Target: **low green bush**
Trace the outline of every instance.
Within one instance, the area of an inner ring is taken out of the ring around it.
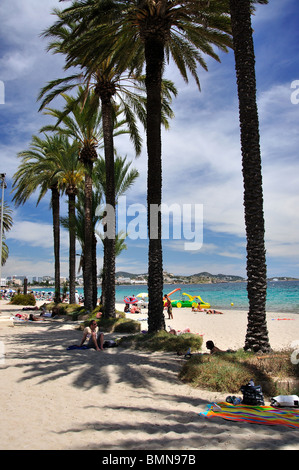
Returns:
[[[124,318],[106,318],[102,317],[98,322],[99,329],[102,331],[112,332],[125,333],[135,333],[139,332],[141,328],[141,324],[137,321]]]
[[[37,305],[36,304],[36,301],[34,295],[32,294],[15,294],[11,300],[10,303],[14,305],[33,306]]]
[[[153,351],[164,351],[175,352],[179,354],[185,354],[190,347],[192,352],[200,351],[202,346],[202,336],[189,333],[182,334],[177,336],[163,330],[153,334],[141,334],[130,337],[126,337],[121,340],[121,343],[127,346],[133,347],[137,349],[145,349]]]
[[[274,396],[280,393],[279,386],[276,382],[278,378],[299,378],[299,365],[295,365],[290,362],[290,352],[274,352],[268,355],[260,356],[240,349],[239,351],[228,353],[221,353],[213,355],[205,354],[193,355],[183,366],[179,374],[180,380],[193,386],[200,388],[235,394],[240,393],[240,387],[246,384],[251,378],[258,385],[262,385],[263,393],[268,396]]]

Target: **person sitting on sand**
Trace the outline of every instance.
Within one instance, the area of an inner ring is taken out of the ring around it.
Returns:
[[[201,307],[200,305],[202,304],[198,303],[197,306],[198,307],[192,307],[191,311],[194,312],[205,312],[206,310],[202,308]]]
[[[85,328],[83,332],[83,336],[81,342],[79,346],[80,347],[83,345],[86,340],[88,340],[87,347],[95,349],[99,351],[103,350],[104,337],[103,333],[99,332],[99,330],[96,321],[92,320],[91,322],[90,320],[89,326]]]
[[[133,305],[130,310],[130,313],[136,314],[134,313],[140,313],[140,309],[135,305]]]
[[[214,354],[224,352],[222,351],[218,348],[215,346],[213,341],[207,341],[206,343],[206,347],[209,351],[210,349],[210,354]]]

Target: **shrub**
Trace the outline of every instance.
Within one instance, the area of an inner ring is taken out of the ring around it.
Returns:
[[[187,333],[177,336],[169,333],[163,330],[153,334],[144,334],[136,335],[132,337],[127,337],[121,340],[121,343],[128,345],[137,349],[147,349],[153,351],[161,350],[165,351],[176,352],[180,354],[185,354],[190,347],[192,352],[195,352],[200,350],[202,346],[202,337],[198,335]]]
[[[36,301],[34,295],[32,294],[18,294],[14,295],[10,302],[11,304],[15,305],[34,306],[36,305]]]
[[[134,333],[139,332],[141,327],[140,323],[134,320],[132,320],[124,318],[106,318],[102,317],[98,322],[98,323],[100,330],[110,332],[117,332]]]
[[[212,355],[195,355],[183,365],[178,377],[183,381],[197,387],[221,392],[234,393],[240,393],[241,386],[246,384],[252,378],[256,385],[261,385],[265,395],[274,396],[279,393],[279,385],[275,384],[276,377],[298,377],[299,371],[299,366],[291,364],[290,359],[290,354],[278,352],[263,356],[259,356],[242,350],[232,353],[224,353]]]

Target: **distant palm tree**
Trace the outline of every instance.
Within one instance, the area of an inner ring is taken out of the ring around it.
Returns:
[[[72,97],[65,94],[63,96],[65,100],[67,110],[47,109],[47,113],[56,118],[58,122],[62,122],[63,126],[54,125],[45,127],[44,130],[58,131],[61,135],[66,134],[76,141],[79,147],[79,158],[84,168],[85,173],[84,198],[85,221],[84,230],[85,234],[84,253],[84,268],[83,272],[84,284],[84,304],[87,310],[92,311],[94,307],[93,299],[92,276],[93,261],[92,248],[93,243],[92,214],[92,171],[93,165],[97,158],[97,152],[96,148],[103,137],[101,123],[102,116],[97,103],[93,100],[93,96],[90,92],[85,98],[85,104],[83,96],[83,89],[79,89],[77,97]]]
[[[249,303],[248,324],[245,345],[245,349],[250,349],[254,351],[268,351],[270,347],[266,319],[266,298],[267,284],[266,255],[264,237],[264,222],[262,176],[259,127],[259,123],[256,96],[255,59],[251,22],[252,0],[230,0],[230,8],[238,89],[243,171],[245,220],[247,241],[247,286]],[[254,3],[261,3],[266,4],[268,0],[258,0]]]
[[[5,234],[13,227],[12,211],[5,201],[4,203],[3,201],[3,223],[2,244],[2,248],[1,263],[2,267],[6,262],[8,258],[9,254],[9,249],[5,241]],[[2,207],[2,201],[0,198],[0,207]]]
[[[105,207],[105,195],[106,183],[105,160],[100,156],[93,168],[93,209],[92,220],[94,237],[93,235],[93,290],[94,302],[97,298],[97,267],[96,262],[97,256],[96,247],[97,241],[95,236],[97,224],[102,220]],[[138,170],[130,168],[132,163],[127,161],[126,157],[117,156],[115,160],[116,201],[122,195],[132,186],[139,175]],[[84,228],[85,223],[84,204],[84,193],[81,188],[78,192],[78,199],[76,205],[77,212],[76,213],[75,222],[73,226],[78,240],[81,245],[82,252],[80,264],[84,272],[84,255],[85,251]],[[124,240],[126,234],[122,233],[116,233],[116,256],[126,247]],[[69,224],[68,218],[63,217],[62,219],[62,225],[67,228]],[[102,285],[102,296],[105,284],[105,276],[103,267],[101,276],[103,280]],[[97,233],[103,242],[105,252],[105,239],[102,234]],[[104,316],[109,316],[106,311]]]
[[[84,303],[87,310],[91,311],[95,307],[94,303],[96,300],[93,294],[93,264],[95,260],[93,255],[94,235],[92,220],[94,210],[92,206],[92,180],[93,166],[98,157],[96,149],[99,146],[103,146],[104,142],[102,122],[102,112],[99,103],[99,98],[93,91],[79,87],[77,96],[62,95],[67,105],[61,110],[48,107],[46,113],[56,118],[57,123],[53,125],[48,125],[43,128],[44,131],[55,131],[62,135],[63,134],[67,135],[78,142],[80,150],[80,159],[85,169],[85,195],[84,200],[86,215],[85,213],[84,271],[83,269],[84,285]],[[120,112],[116,107],[114,111],[115,117],[113,132],[113,137],[127,132],[126,121],[118,119]]]
[[[69,303],[75,303],[76,273],[76,235],[73,226],[75,218],[75,202],[79,187],[83,185],[84,175],[83,167],[79,161],[79,147],[76,141],[70,143],[68,137],[62,135],[60,135],[61,145],[60,151],[58,156],[50,156],[48,160],[53,160],[53,164],[56,165],[56,175],[58,178],[58,184],[61,191],[66,193],[68,197],[68,216],[69,224],[68,228],[69,232]]]
[[[132,162],[127,162],[126,157],[116,156],[114,168],[115,176],[115,185],[116,205],[120,196],[124,195],[127,190],[132,186],[139,175],[138,171],[130,168]],[[95,185],[106,197],[107,191],[107,182],[105,168],[105,160],[101,157],[97,162],[94,169],[94,179]],[[105,233],[107,229],[107,224],[105,223],[103,228],[104,234],[101,238],[104,246],[104,259],[102,273],[102,302],[105,306],[106,300],[107,290],[109,294],[109,291],[106,284],[106,267],[109,261],[109,251],[107,245],[107,237],[105,237]],[[115,258],[126,246],[123,239],[128,234],[122,233],[116,233],[115,238]],[[105,206],[103,206],[102,215],[102,222],[104,222],[106,212],[105,211]],[[104,314],[107,318],[112,315],[104,308]]]
[[[14,193],[13,200],[16,206],[24,204],[33,193],[39,189],[39,196],[37,200],[37,206],[49,189],[51,192],[51,204],[53,219],[54,257],[55,296],[54,301],[60,303],[60,225],[59,221],[60,205],[60,200],[59,187],[57,173],[57,164],[54,159],[59,157],[62,146],[61,138],[58,136],[48,136],[40,137],[33,135],[29,149],[21,152],[18,155],[21,161],[16,172],[13,176],[13,187],[12,192]]]

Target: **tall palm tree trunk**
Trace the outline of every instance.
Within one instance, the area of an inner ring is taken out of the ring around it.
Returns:
[[[76,285],[75,287],[76,273],[76,237],[75,230],[73,226],[75,219],[75,201],[76,195],[71,189],[68,193],[69,202],[68,200],[69,231],[69,294],[70,292],[69,303],[73,305],[76,301],[75,297],[75,293]]]
[[[93,235],[92,255],[93,259],[93,308],[95,308],[97,304],[97,297],[98,299],[97,290],[97,277],[98,279],[97,272],[97,240],[94,232]]]
[[[51,187],[52,198],[51,202],[52,204],[53,226],[54,248],[54,273],[55,291],[54,302],[57,303],[61,302],[60,293],[60,219],[59,221],[60,213],[59,192],[56,184]]]
[[[163,267],[162,252],[161,229],[161,214],[160,210],[162,198],[162,169],[161,146],[161,91],[162,71],[164,59],[164,48],[162,42],[153,37],[145,40],[146,78],[147,104],[147,141],[148,163],[147,190],[147,210],[149,243],[148,256],[148,292],[149,296],[148,317],[148,329],[149,333],[155,332],[165,328],[165,321],[163,311]]]
[[[84,191],[85,195],[84,210],[85,217],[84,238],[84,265],[83,269],[84,287],[84,305],[86,309],[91,312],[93,309],[93,239],[93,234],[92,211],[92,167],[93,165],[91,161],[85,162],[85,186]]]
[[[259,122],[256,98],[255,60],[251,21],[250,0],[230,0],[231,17],[237,80],[239,103],[239,112],[242,154],[242,165],[244,188],[244,202],[247,243],[247,286],[249,303],[248,322],[245,344],[245,349],[250,349],[254,351],[268,351],[270,347],[266,319],[266,293],[267,289],[265,245],[264,240],[264,222],[262,177],[259,126]]]
[[[104,287],[105,291],[103,297],[105,302],[104,307],[104,315],[107,317],[116,317],[115,306],[115,238],[116,234],[115,219],[115,182],[114,159],[113,128],[113,111],[111,97],[108,93],[108,96],[101,96],[102,108],[102,121],[104,145],[106,177],[106,199],[107,221],[107,230],[105,234],[106,237],[104,243],[104,266],[105,280]]]

